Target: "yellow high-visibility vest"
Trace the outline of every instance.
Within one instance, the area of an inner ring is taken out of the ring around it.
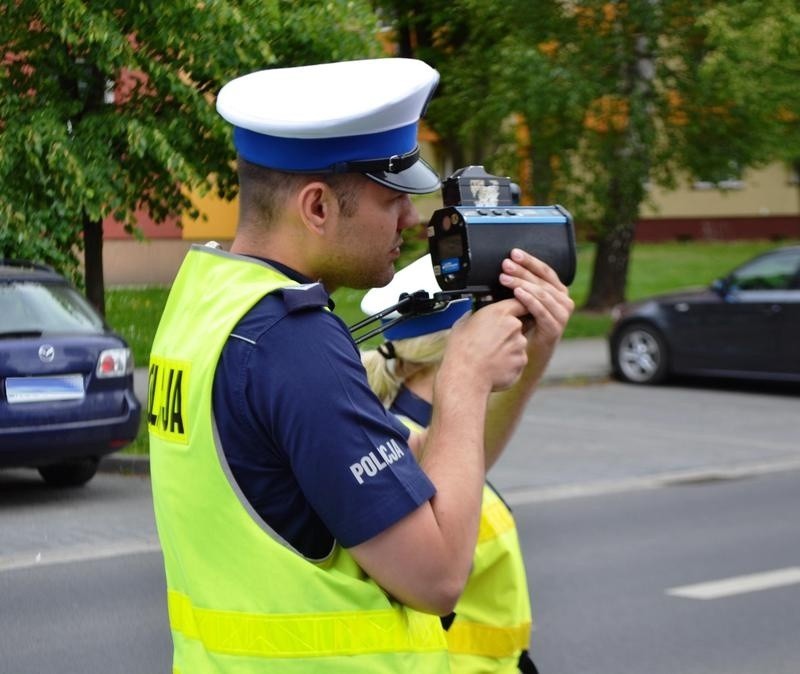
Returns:
[[[472,569],[464,590],[454,610],[456,616],[446,632],[451,674],[517,674],[521,652],[528,649],[532,624],[530,600],[523,557],[512,513],[488,482],[483,489],[480,525]],[[420,425],[404,415],[396,416],[414,432],[423,429]]]
[[[148,411],[152,487],[157,527],[165,562],[169,619],[174,645],[173,673],[181,674],[226,673],[257,674],[286,674],[335,672],[428,674],[449,671],[440,619],[400,606],[360,569],[348,552],[336,544],[333,553],[322,563],[309,562],[282,540],[255,513],[239,491],[224,458],[212,412],[212,388],[215,369],[223,347],[231,331],[247,311],[266,294],[295,283],[263,262],[196,245],[185,258],[169,296],[152,349]]]

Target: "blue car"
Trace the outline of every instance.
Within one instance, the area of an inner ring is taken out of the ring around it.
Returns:
[[[141,406],[133,391],[133,358],[126,342],[111,330],[84,297],[61,275],[45,265],[0,259],[0,468],[29,467],[37,469],[47,483],[60,486],[83,485],[95,475],[101,456],[117,451],[130,443],[138,434]]]

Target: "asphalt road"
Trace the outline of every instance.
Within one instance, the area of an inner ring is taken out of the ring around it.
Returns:
[[[742,479],[675,485],[654,490],[609,494],[528,504],[514,509],[525,551],[535,619],[532,652],[542,674],[753,674],[797,674],[800,670],[800,612],[800,470]]]
[[[546,386],[535,396],[511,444],[490,476],[514,507],[525,551],[538,628],[532,642],[543,672],[610,674],[666,672],[732,674],[757,671],[781,674],[800,671],[796,582],[705,601],[666,594],[672,588],[800,567],[800,524],[796,523],[800,490],[800,445],[797,432],[799,392],[785,389],[675,386],[653,389],[598,382],[587,386]],[[33,472],[11,471],[0,474],[0,672],[22,674],[46,671],[135,674],[169,671],[169,643],[163,599],[163,581],[147,478],[100,474],[84,490],[48,490]]]
[[[5,674],[39,674],[46,672],[93,674],[168,674],[171,646],[164,600],[165,587],[161,557],[155,531],[149,480],[143,477],[99,474],[84,488],[60,491],[46,487],[35,472],[15,471],[0,472],[0,673]]]

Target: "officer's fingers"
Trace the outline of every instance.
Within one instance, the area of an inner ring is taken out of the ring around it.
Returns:
[[[534,283],[517,279],[508,279],[507,287],[514,293],[514,298],[527,306],[528,298],[537,298],[540,304],[560,316],[565,312],[568,316],[574,308],[574,304],[566,288],[561,289],[546,282]]]
[[[556,286],[564,287],[554,269],[542,260],[518,248],[513,248],[510,254],[510,259],[515,263],[525,268],[536,276],[543,279]]]
[[[523,288],[529,294],[536,296],[541,296],[548,295],[558,302],[567,305],[571,302],[567,288],[561,284],[555,285],[537,277],[530,279],[503,273],[499,278],[501,284],[505,287],[513,292],[518,288]]]
[[[518,328],[518,319],[526,313],[526,309],[514,298],[493,303],[460,319],[453,326],[450,341],[453,333],[464,334],[470,333],[489,334],[495,333],[499,330],[510,330],[515,324]],[[514,318],[514,322],[506,323],[504,319]]]
[[[501,315],[512,316],[518,321],[514,323],[513,328],[515,332],[519,330],[519,334],[528,334],[534,325],[539,325],[538,334],[545,333],[561,334],[574,305],[566,293],[556,293],[552,287],[548,290],[536,286],[524,285],[514,289],[515,297],[499,301],[479,311],[488,319],[493,314],[490,320],[494,328],[500,328],[500,319]],[[553,295],[564,295],[557,298]]]
[[[515,248],[511,252],[509,258],[504,259],[502,265],[502,269],[506,274],[532,282],[537,282],[544,281],[562,290],[566,290],[555,271],[547,264],[541,260],[520,249]]]
[[[516,298],[510,298],[495,302],[481,311],[492,308],[496,314],[506,314],[521,319],[530,313],[529,312],[528,308]]]
[[[550,293],[541,288],[526,286],[514,287],[514,296],[527,310],[533,318],[539,334],[561,335],[574,309],[574,302],[564,293]]]
[[[575,306],[574,302],[570,296],[567,288],[563,286],[558,288],[549,284],[544,284],[529,286],[523,284],[519,287],[526,291],[531,292],[541,299],[556,315],[564,315],[568,318],[574,310]]]
[[[525,365],[527,358],[528,339],[523,333],[521,320],[528,310],[516,299],[509,299],[491,304],[477,311],[470,319],[452,332],[448,340],[446,355],[448,362],[470,363],[472,367],[485,376],[493,390],[511,383]]]
[[[464,326],[463,330],[459,328],[459,333],[465,330],[464,335],[471,334],[476,346],[481,343],[489,354],[514,342],[516,338],[522,337],[524,342],[525,321],[530,312],[527,307],[515,298],[511,298],[498,301],[478,310]]]

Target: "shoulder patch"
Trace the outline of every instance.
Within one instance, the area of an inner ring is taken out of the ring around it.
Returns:
[[[321,283],[315,283],[287,286],[282,289],[282,294],[287,311],[291,313],[301,310],[311,308],[319,308],[330,307],[331,303],[327,292]]]

